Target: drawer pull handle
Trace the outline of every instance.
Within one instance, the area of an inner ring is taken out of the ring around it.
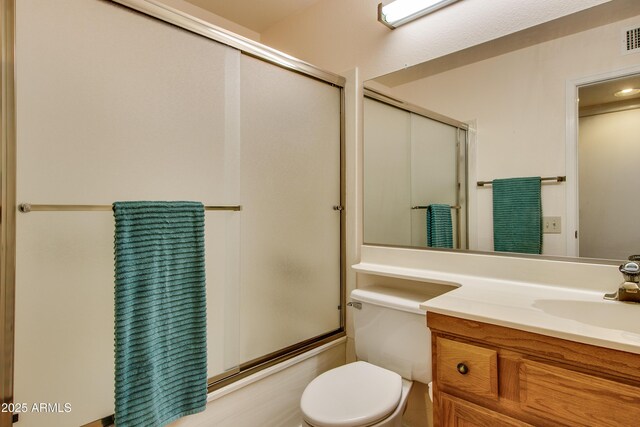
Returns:
[[[457,366],[457,370],[460,374],[465,375],[469,372],[469,370],[468,366],[464,363],[459,363]]]

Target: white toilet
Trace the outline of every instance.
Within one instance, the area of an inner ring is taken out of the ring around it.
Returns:
[[[373,286],[356,290],[351,293],[357,361],[328,371],[315,378],[306,388],[300,401],[305,426],[320,427],[400,427],[409,392],[414,380],[427,384],[431,381],[431,347],[429,330],[426,325],[425,312],[419,308],[419,303],[435,296],[432,292],[418,288],[405,289],[383,286]]]

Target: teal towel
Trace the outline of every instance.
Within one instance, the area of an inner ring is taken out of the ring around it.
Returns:
[[[183,416],[199,412],[205,409],[207,389],[206,318],[204,245],[204,206],[199,202],[117,202],[113,204],[115,220],[115,419],[117,427],[140,426],[163,426]]]
[[[451,214],[451,209],[450,205],[444,204],[432,204],[427,207],[426,217],[427,225],[427,246],[437,248],[453,248],[453,232]]]
[[[499,179],[493,180],[493,203],[494,247],[495,251],[513,252],[535,254],[542,254],[542,217],[541,194],[541,177],[526,177],[522,178]]]

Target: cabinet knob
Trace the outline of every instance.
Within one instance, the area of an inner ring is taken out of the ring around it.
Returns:
[[[469,370],[468,366],[464,363],[459,363],[457,366],[457,370],[460,374],[465,375],[469,372]]]

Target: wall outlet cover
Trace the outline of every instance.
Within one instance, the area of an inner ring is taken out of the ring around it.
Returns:
[[[543,217],[543,233],[552,234],[561,234],[561,217],[555,217],[548,216],[550,217]]]

